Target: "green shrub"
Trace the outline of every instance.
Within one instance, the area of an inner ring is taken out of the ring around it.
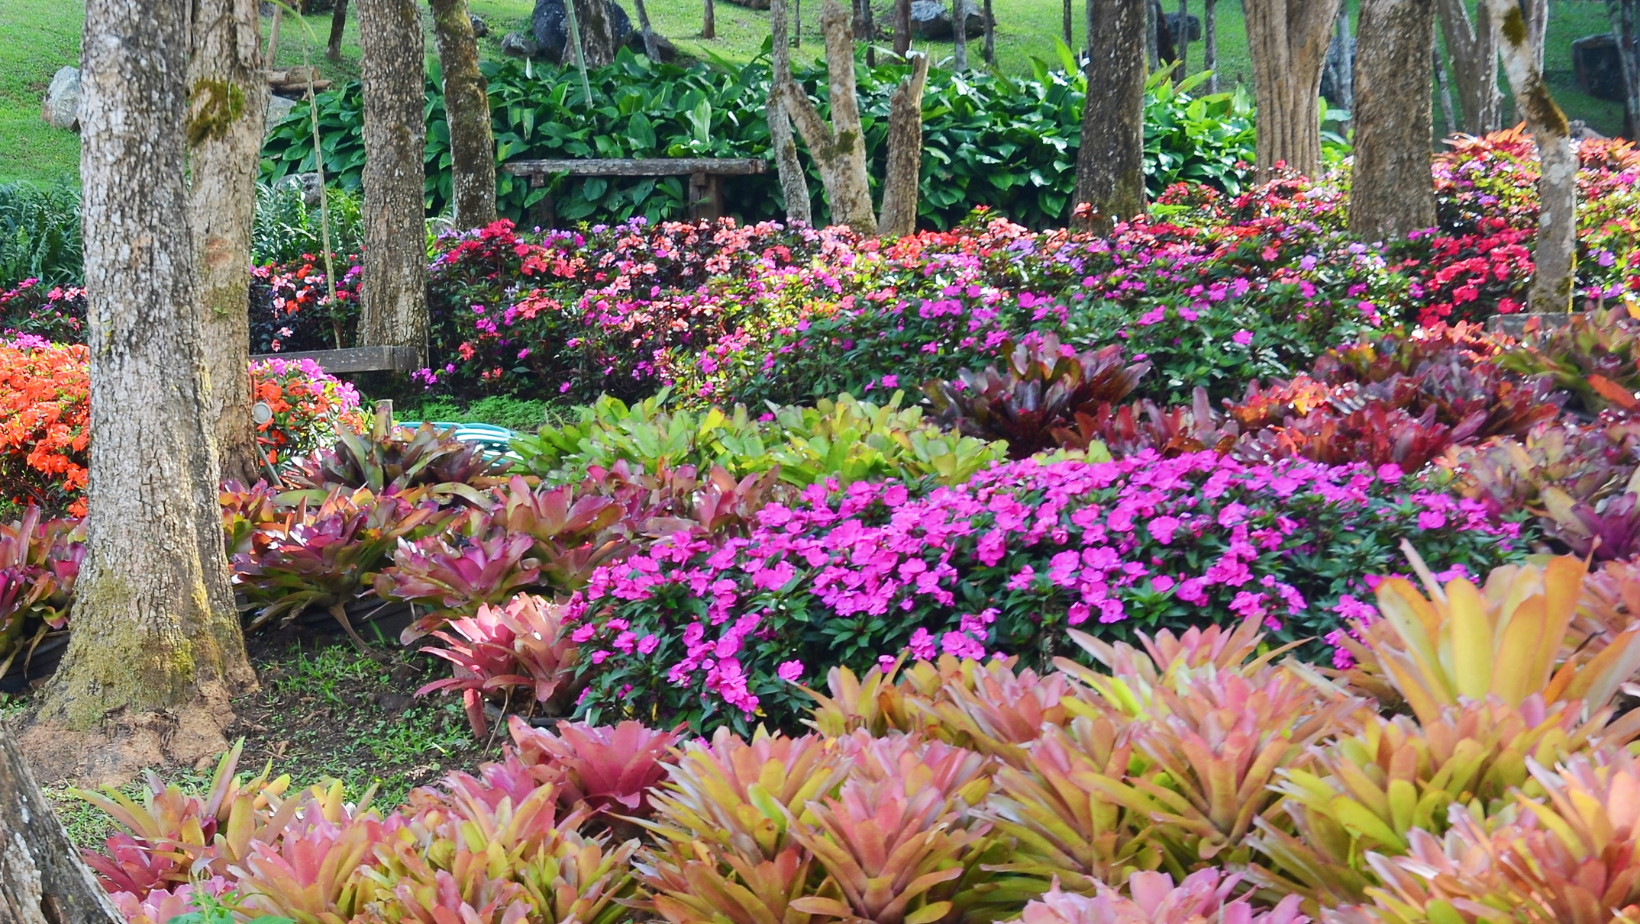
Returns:
[[[38,187],[25,183],[0,184],[0,292],[12,289],[25,279],[36,278],[45,286],[77,284],[83,276],[80,225],[80,199],[77,190],[67,186]]]
[[[257,265],[301,262],[308,255],[320,255],[325,251],[321,208],[305,204],[302,189],[286,186],[281,188],[259,183],[252,239],[252,260]],[[355,254],[361,252],[364,237],[361,196],[356,192],[331,188],[328,192],[327,205],[329,213],[331,251],[341,254]]]

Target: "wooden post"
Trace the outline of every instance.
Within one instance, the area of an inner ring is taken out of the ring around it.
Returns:
[[[75,848],[44,797],[4,725],[0,723],[0,920],[12,924],[119,924],[124,921]]]

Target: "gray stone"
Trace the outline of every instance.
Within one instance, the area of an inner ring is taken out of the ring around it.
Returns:
[[[569,60],[567,20],[564,7],[564,0],[537,0],[531,19],[532,31],[538,49],[537,56],[552,62],[562,64]],[[616,46],[626,43],[634,31],[630,17],[623,8],[612,0],[606,0],[607,13],[611,22]]]
[[[275,127],[288,116],[298,105],[297,101],[279,96],[270,94],[266,111],[265,122],[265,134],[271,134]]]
[[[1194,43],[1202,40],[1202,22],[1196,15],[1188,15],[1187,20],[1189,33],[1188,41]],[[1180,35],[1179,16],[1177,12],[1166,13],[1165,20],[1176,41]]]
[[[526,32],[509,32],[502,39],[501,48],[503,53],[515,57],[534,57],[538,55],[539,48],[534,38]]]
[[[1572,59],[1576,84],[1584,92],[1603,100],[1622,101],[1625,97],[1621,58],[1617,38],[1612,33],[1589,35],[1572,42]]]
[[[489,35],[489,28],[485,20],[476,15],[469,16],[475,37],[483,38]]]
[[[304,204],[310,208],[317,208],[322,202],[322,187],[319,174],[315,172],[288,175],[279,179],[273,184],[275,190],[300,190]]]
[[[939,0],[914,0],[910,5],[910,21],[912,37],[925,40],[952,40],[953,36],[951,4]],[[963,3],[968,37],[974,38],[983,36],[984,24],[982,8],[971,0],[956,0]]]
[[[79,125],[78,109],[80,76],[77,68],[66,66],[61,68],[54,74],[42,103],[42,119],[55,128],[78,131]]]

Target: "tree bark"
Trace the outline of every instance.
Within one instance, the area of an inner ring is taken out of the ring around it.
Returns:
[[[1145,0],[1144,6],[1145,60],[1148,71],[1158,70],[1162,62],[1157,33],[1158,28],[1155,13],[1156,4],[1155,0]],[[1093,40],[1090,34],[1090,47]]]
[[[1329,44],[1323,66],[1322,97],[1329,103],[1329,107],[1352,111],[1354,107],[1354,66],[1355,44],[1352,40],[1347,6],[1340,2],[1332,40]]]
[[[1570,311],[1576,243],[1576,177],[1578,162],[1571,145],[1567,120],[1549,92],[1541,66],[1543,49],[1532,45],[1534,34],[1540,43],[1542,34],[1534,25],[1546,0],[1535,0],[1533,8],[1523,11],[1518,0],[1484,0],[1495,22],[1500,24],[1500,50],[1518,112],[1522,115],[1537,147],[1540,168],[1539,191],[1540,209],[1534,256],[1535,269],[1529,295],[1531,312],[1560,313]]]
[[[113,715],[215,704],[210,713],[221,718],[229,695],[254,686],[229,585],[217,501],[217,460],[212,437],[185,174],[190,8],[189,0],[91,0],[86,5],[81,88],[83,211],[90,359],[90,483],[86,558],[76,588],[71,639],[63,662],[43,698],[35,730],[91,729]]]
[[[1437,41],[1432,50],[1433,64],[1437,86],[1439,87],[1445,130],[1442,137],[1452,135],[1458,131],[1458,114],[1452,94],[1449,73],[1445,63],[1443,50]]]
[[[1062,12],[1062,34],[1063,40],[1068,48],[1074,48],[1073,35],[1073,0],[1064,0]]]
[[[451,143],[454,220],[458,228],[468,229],[486,226],[496,221],[496,164],[486,80],[478,68],[478,48],[466,0],[430,0],[441,71],[445,109]]]
[[[983,18],[983,38],[982,55],[987,64],[994,67],[996,63],[995,44],[995,21],[993,7],[993,0],[983,0],[982,14]],[[1070,42],[1067,41],[1067,47],[1071,47]]]
[[[1283,164],[1292,171],[1314,177],[1320,169],[1319,81],[1340,0],[1244,0],[1257,107],[1256,165],[1267,175]]]
[[[923,140],[921,105],[930,61],[926,55],[916,55],[913,60],[912,74],[900,83],[892,95],[888,133],[888,154],[881,209],[877,227],[878,237],[902,237],[914,233],[917,215]]]
[[[821,25],[826,48],[831,125],[822,120],[815,105],[796,82],[791,72],[785,0],[771,0],[770,8],[774,56],[774,80],[789,115],[815,161],[821,175],[833,223],[845,224],[864,236],[873,235],[877,224],[870,193],[856,87],[850,17],[846,8],[836,0],[824,0],[821,11]]]
[[[660,55],[656,35],[652,28],[648,14],[645,0],[634,0],[634,6],[639,17],[640,33],[644,46],[646,56],[653,61],[660,62]]]
[[[426,250],[424,217],[425,81],[425,47],[415,0],[359,0],[357,12],[362,48],[365,163],[363,173],[365,228],[365,246],[358,342],[367,346],[410,346],[425,354],[428,324],[425,290]]]
[[[1457,85],[1462,115],[1462,125],[1465,132],[1480,135],[1499,130],[1502,124],[1502,96],[1499,88],[1498,37],[1487,5],[1483,1],[1472,19],[1465,0],[1436,0],[1439,22],[1452,63],[1452,76]]]
[[[1430,0],[1361,0],[1359,40],[1354,66],[1354,98],[1355,159],[1349,211],[1350,231],[1363,240],[1384,241],[1436,225],[1430,142],[1432,115],[1431,71],[1433,66],[1434,10]]]
[[[1209,73],[1205,88],[1208,95],[1218,94],[1219,90],[1217,43],[1216,0],[1205,0],[1203,23],[1203,53],[1204,57],[1203,66]]]
[[[894,51],[897,57],[905,59],[909,52],[911,40],[910,29],[910,6],[911,0],[895,0],[894,11]]]
[[[790,121],[779,86],[771,87],[771,94],[766,110],[778,175],[786,208],[787,222],[792,225],[812,226],[810,195],[806,175],[797,154]]]
[[[1631,140],[1640,139],[1640,0],[1607,0],[1608,10],[1612,25],[1612,31],[1618,42],[1620,63],[1625,87],[1625,117],[1624,136]]]
[[[582,48],[588,69],[606,66],[613,61],[619,49],[614,30],[614,24],[609,14],[607,0],[573,0],[582,40]],[[708,16],[711,10],[711,1],[707,1]],[[703,37],[711,38],[715,35],[706,35],[703,30]]]
[[[1188,75],[1188,51],[1189,45],[1188,4],[1187,0],[1179,0],[1178,11],[1178,29],[1173,32],[1174,40],[1177,52],[1179,65],[1176,76],[1181,79]]]
[[[967,42],[966,25],[968,5],[968,0],[951,0],[953,16],[953,68],[958,73],[962,73],[968,70]]]
[[[42,793],[4,725],[0,723],[0,921],[15,924],[120,924],[124,921],[73,844]]]
[[[715,39],[715,9],[714,0],[704,0],[703,23],[701,37],[705,39]]]
[[[326,57],[333,61],[340,59],[346,19],[346,14],[349,0],[334,0],[331,23],[326,52]]]
[[[876,31],[874,19],[874,12],[871,0],[859,0],[862,16],[863,38],[866,44],[865,55],[867,68],[876,68],[876,49],[875,45]],[[990,0],[985,0],[988,4]]]
[[[187,132],[191,170],[189,209],[198,278],[197,310],[201,318],[209,409],[222,477],[250,484],[258,479],[262,464],[252,417],[252,398],[247,368],[249,360],[248,296],[257,177],[268,91],[260,66],[259,18],[256,0],[194,0]]]
[[[1089,0],[1089,58],[1086,71],[1087,91],[1078,156],[1075,203],[1090,207],[1089,222],[1094,231],[1107,234],[1114,224],[1143,212],[1145,203],[1143,156],[1146,9],[1148,0]]]

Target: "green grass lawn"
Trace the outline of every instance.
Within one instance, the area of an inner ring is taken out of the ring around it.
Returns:
[[[40,101],[55,69],[76,62],[84,6],[74,0],[5,0],[0,3],[0,182],[19,179],[47,183],[76,178],[78,145],[75,135],[49,128],[39,118]],[[706,60],[746,61],[757,55],[768,32],[767,14],[719,0],[716,5],[717,38],[709,41],[699,38],[703,0],[646,0],[654,28],[671,38],[683,53]],[[1622,104],[1594,99],[1574,89],[1569,44],[1577,37],[1610,29],[1602,0],[1558,0],[1553,9],[1546,62],[1555,96],[1568,114],[1611,136],[1622,123]],[[998,23],[998,68],[1006,73],[1028,73],[1033,57],[1055,62],[1062,10],[1061,0],[992,0]],[[331,63],[321,54],[329,30],[329,13],[283,18],[276,64],[284,68],[313,62],[332,80],[358,76],[357,26],[350,20],[341,61]],[[1238,0],[1222,0],[1219,6],[1220,71],[1225,88],[1251,80],[1244,19]],[[511,30],[525,28],[534,0],[470,0],[472,10],[490,23],[491,35],[483,42],[486,55],[498,56],[501,36]],[[820,53],[817,26],[819,0],[808,0],[803,9],[803,46],[798,56],[809,57]],[[1076,44],[1085,41],[1083,0],[1075,0]],[[950,57],[951,45],[944,42],[927,49],[939,60]],[[1200,43],[1190,47],[1190,63],[1198,69],[1202,61]],[[1201,15],[1204,0],[1188,0],[1191,13]],[[978,40],[971,44],[971,61],[980,62]],[[1176,0],[1163,0],[1169,11],[1177,9]]]

